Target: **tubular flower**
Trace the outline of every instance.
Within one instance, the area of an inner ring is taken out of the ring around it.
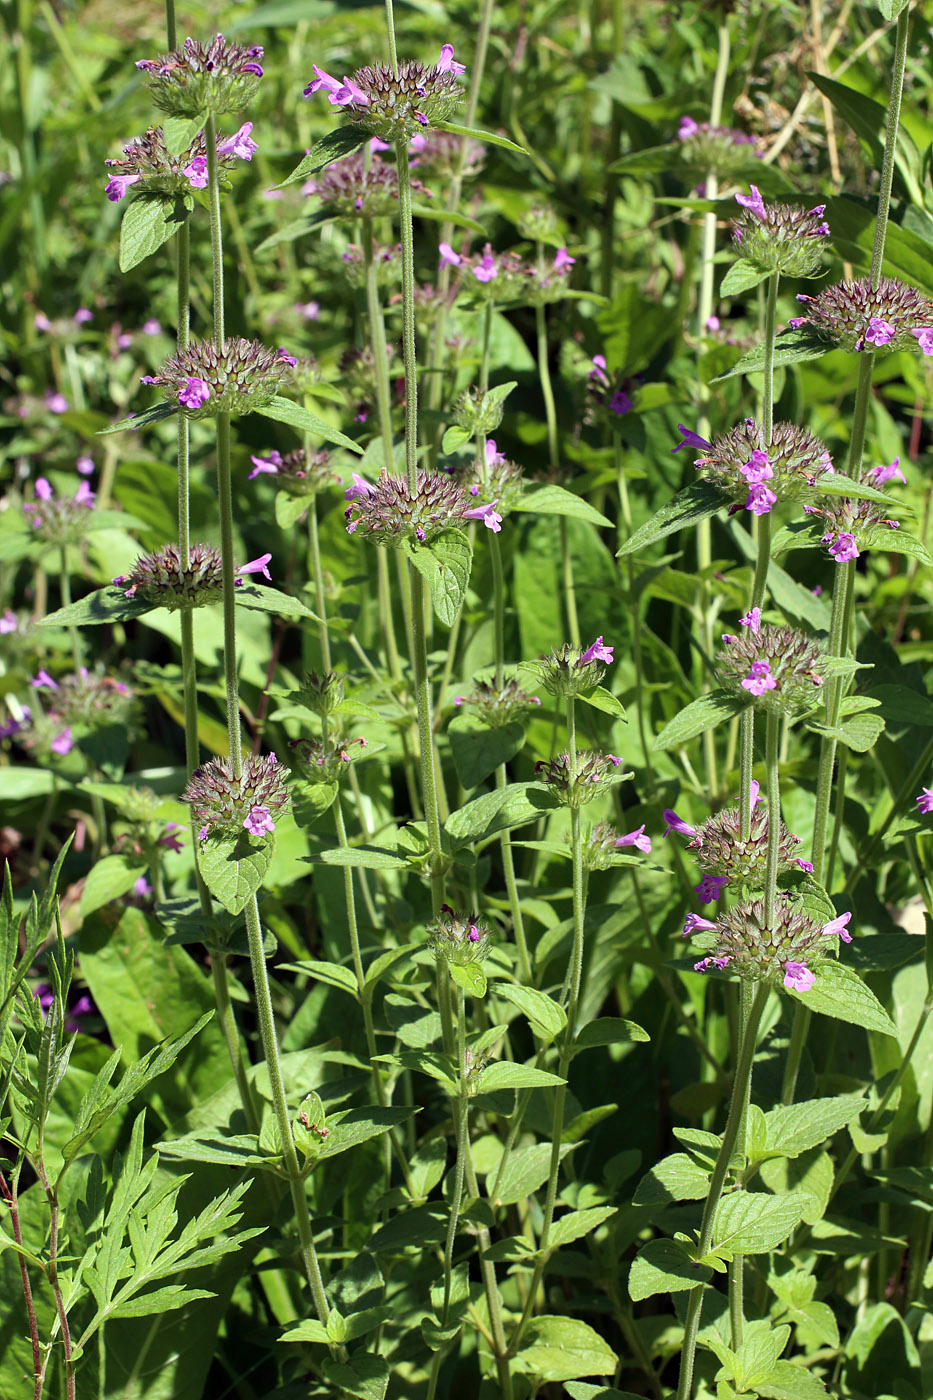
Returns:
[[[789,502],[812,498],[812,489],[822,476],[833,471],[831,460],[824,444],[805,430],[789,423],[774,423],[770,444],[763,444],[763,430],[754,419],[748,418],[741,424],[716,438],[696,460],[695,465],[700,478],[720,488],[734,501],[733,512],[744,507],[756,514],[766,514],[778,501]],[[691,439],[697,435],[691,434],[685,443],[695,446]]]
[[[381,64],[364,66],[351,77],[340,80],[314,65],[315,77],[303,91],[307,98],[319,91],[327,91],[331,105],[342,107],[349,117],[381,140],[390,143],[409,140],[425,128],[448,121],[463,99],[458,77],[466,67],[454,59],[452,45],[444,44],[437,64],[432,67],[416,61],[405,61],[399,64],[397,76],[391,67]]]
[[[891,278],[881,278],[877,288],[872,287],[870,277],[849,282],[844,281],[825,288],[814,297],[798,294],[798,300],[806,307],[806,314],[793,319],[792,325],[809,325],[817,335],[837,347],[856,352],[866,350],[890,352],[907,349],[933,355],[933,303],[913,287]]]
[[[778,272],[795,277],[811,277],[818,271],[822,260],[823,240],[829,235],[829,228],[823,217],[826,205],[819,205],[809,210],[793,205],[767,205],[756,187],[752,184],[750,196],[736,195],[736,200],[746,211],[733,225],[733,239],[743,258],[763,272]]]
[[[460,525],[467,519],[477,517],[476,509],[471,510],[471,499],[448,474],[418,471],[415,493],[410,493],[405,479],[384,473],[372,483],[365,483],[361,477],[344,494],[350,502],[345,511],[348,533],[360,533],[376,543],[399,547],[406,538],[417,543],[428,543],[446,528]],[[488,528],[496,530],[500,521],[490,504],[478,510]]]
[[[933,812],[933,789],[923,788],[920,795],[917,796],[916,801],[921,814],[927,815]]]
[[[813,503],[804,507],[806,514],[822,521],[825,527],[820,542],[827,546],[830,554],[838,563],[857,559],[863,549],[886,547],[887,531],[899,528],[899,521],[889,517],[882,502],[834,496],[817,496]],[[895,462],[888,468],[861,469],[859,480],[862,484],[877,487],[893,477],[897,471]],[[879,472],[884,474],[880,483],[877,476]]]
[[[309,497],[315,495],[326,487],[340,482],[338,476],[329,469],[330,453],[325,448],[314,453],[302,448],[283,455],[274,449],[263,457],[252,455],[253,470],[249,474],[249,481],[262,474],[275,477],[277,486],[291,495]]]
[[[113,203],[123,198],[129,188],[139,184],[139,192],[155,194],[186,194],[191,188],[206,189],[207,181],[206,139],[203,129],[179,152],[170,152],[167,147],[163,127],[148,128],[143,136],[134,139],[125,146],[121,157],[104,161],[113,171],[106,188],[107,198]],[[251,129],[251,123],[247,123],[231,138],[218,135],[216,146],[219,182],[222,189],[230,189],[229,174],[240,159],[249,159],[257,144],[249,138],[247,128]]]
[[[130,598],[140,595],[149,603],[172,610],[210,605],[222,598],[222,566],[220,552],[214,546],[194,542],[190,547],[187,568],[183,567],[180,551],[175,544],[166,545],[153,553],[138,558],[129,574],[115,577],[113,583],[120,586],[128,584],[123,593]]]
[[[283,351],[270,349],[254,341],[235,336],[226,340],[219,352],[211,341],[195,341],[165,362],[157,375],[143,377],[142,382],[161,386],[166,400],[184,410],[192,418],[203,418],[226,414],[239,415],[264,407],[276,396],[289,371],[288,358]]]
[[[198,839],[203,842],[211,837],[233,838],[243,830],[259,838],[274,831],[275,818],[283,814],[290,801],[285,785],[286,771],[273,754],[263,756],[251,755],[244,759],[240,776],[235,778],[229,759],[215,758],[194,771],[180,799],[190,806],[194,820],[199,824]]]
[[[726,968],[741,978],[801,992],[813,986],[819,965],[833,949],[840,919],[823,925],[814,920],[800,904],[787,895],[779,895],[771,927],[766,923],[763,899],[746,900],[721,914],[711,930],[708,922],[693,925],[689,931],[708,954],[694,966],[697,971]]]
[[[620,835],[609,822],[600,822],[590,830],[583,843],[583,856],[585,867],[589,870],[603,870],[619,863],[617,859],[626,847],[632,847],[646,854],[650,853],[652,848],[651,838],[645,835],[645,825],[632,832]]]
[[[602,681],[606,673],[606,665],[613,661],[613,647],[605,645],[601,636],[585,650],[567,643],[551,652],[539,662],[534,663],[534,669],[549,693],[559,697],[569,697],[589,692]]]
[[[263,55],[262,46],[246,46],[225,41],[220,33],[206,45],[188,37],[180,48],[152,60],[138,60],[135,66],[147,75],[147,84],[156,107],[174,116],[194,118],[209,110],[219,114],[238,112],[247,107],[255,95],[263,70],[259,62]]]
[[[812,708],[815,689],[823,685],[826,653],[802,631],[785,625],[759,624],[757,629],[750,626],[741,636],[732,635],[715,657],[716,670],[725,687],[744,701],[751,695],[763,708],[790,715]]]

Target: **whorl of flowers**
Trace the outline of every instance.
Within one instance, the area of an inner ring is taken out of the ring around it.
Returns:
[[[400,274],[400,244],[382,245],[373,242],[373,263],[377,285],[381,286],[396,283]],[[356,244],[350,244],[341,255],[340,265],[352,287],[359,289],[365,285],[366,275],[365,257],[362,249]]]
[[[652,846],[651,838],[645,834],[645,824],[629,833],[621,834],[608,822],[600,822],[590,830],[584,839],[583,848],[584,865],[589,870],[602,870],[610,868],[615,862],[613,858],[617,856],[627,848],[635,848],[646,854],[650,854]]]
[[[462,180],[479,174],[485,161],[485,146],[471,137],[465,137],[442,131],[421,132],[415,134],[409,143],[410,165],[429,178],[433,176],[449,180],[458,174]]]
[[[328,92],[331,104],[342,107],[349,117],[381,140],[390,143],[409,140],[424,128],[448,121],[462,102],[462,91],[456,78],[465,71],[465,65],[455,60],[453,45],[443,44],[438,62],[433,66],[409,60],[399,63],[397,75],[387,64],[368,65],[340,81],[314,64],[315,79],[303,90],[306,97],[323,90]]]
[[[128,585],[124,590],[126,597],[134,598],[139,592],[148,602],[174,610],[189,607],[201,607],[217,602],[222,596],[222,562],[219,550],[208,544],[194,543],[190,546],[188,567],[184,568],[178,545],[169,544],[150,554],[138,557],[130,573],[113,578],[114,585]]]
[[[468,696],[454,696],[454,705],[458,708],[465,706],[475,707],[490,726],[499,727],[522,720],[529,710],[541,705],[540,699],[522,690],[516,680],[510,679],[497,686],[494,681],[481,680],[476,683],[475,688]]]
[[[889,517],[883,504],[868,500],[834,496],[823,496],[803,508],[807,514],[823,521],[827,528],[820,539],[836,562],[844,562],[858,558],[863,548],[884,546],[883,533],[884,529],[897,530],[900,522]],[[892,478],[885,474],[895,470],[903,481],[896,459],[890,468],[861,469],[859,481],[878,487]]]
[[[763,272],[778,272],[795,277],[810,277],[819,269],[822,260],[823,240],[829,236],[829,226],[822,217],[826,205],[819,205],[808,210],[796,205],[766,205],[756,186],[752,185],[750,196],[736,194],[736,200],[746,211],[733,225],[733,240],[742,257]]]
[[[722,877],[726,883],[747,885],[755,889],[763,889],[765,881],[769,822],[765,806],[752,804],[750,816],[750,830],[747,840],[742,839],[739,805],[731,806],[711,816],[697,828],[695,834],[686,844],[686,849],[691,850],[699,868],[709,876]],[[800,838],[790,832],[782,820],[778,832],[778,873],[802,868],[795,853],[801,844]]]
[[[812,709],[815,694],[824,682],[825,651],[803,631],[786,625],[760,624],[760,610],[754,609],[741,635],[723,634],[724,646],[714,658],[717,672],[725,687],[744,700],[753,698],[760,707],[786,716]]]
[[[322,718],[329,716],[344,700],[346,692],[346,676],[340,672],[328,671],[319,674],[314,671],[306,674],[298,692],[299,698],[304,705]]]
[[[63,545],[79,540],[84,536],[91,518],[90,513],[94,506],[95,496],[86,481],[81,481],[74,496],[68,497],[56,495],[47,479],[39,477],[34,484],[34,499],[23,504],[23,510],[35,535],[50,544]]]
[[[199,824],[198,839],[203,842],[210,836],[233,838],[243,830],[256,837],[271,834],[275,828],[275,819],[286,811],[290,798],[285,786],[287,771],[271,753],[263,757],[254,754],[244,758],[240,778],[235,778],[229,758],[214,758],[194,771],[182,793],[181,801],[189,805],[194,819]]]
[[[253,470],[249,474],[249,481],[262,474],[274,477],[277,486],[294,496],[312,496],[340,479],[330,469],[330,453],[325,448],[313,453],[301,447],[284,455],[273,449],[263,456],[252,455]]]
[[[545,656],[534,668],[546,689],[553,695],[559,697],[572,697],[588,691],[600,684],[606,673],[606,666],[613,661],[613,646],[605,645],[601,636],[586,649],[566,643]]]
[[[155,107],[174,116],[194,118],[208,111],[218,114],[242,111],[255,95],[263,70],[258,60],[263,57],[263,48],[257,45],[246,46],[225,41],[219,33],[207,45],[188,37],[178,49],[154,59],[137,60],[136,67],[147,75],[147,84]]]
[[[681,156],[684,162],[705,172],[711,172],[724,179],[745,171],[750,158],[761,158],[765,153],[758,138],[733,128],[697,121],[685,115],[681,120],[676,136]]]
[[[345,776],[351,763],[361,756],[361,750],[369,744],[365,738],[359,737],[353,740],[304,738],[289,741],[303,777],[313,784],[339,782]]]
[[[374,152],[367,158],[359,152],[334,163],[304,184],[303,194],[317,196],[325,206],[328,213],[355,220],[362,216],[377,218],[389,215],[396,209],[399,195],[397,170]],[[418,181],[412,180],[413,191],[424,192],[424,186]]]
[[[471,519],[479,519],[496,533],[501,527],[501,519],[493,509],[495,502],[476,507],[471,506],[471,498],[448,474],[418,471],[414,494],[409,491],[407,480],[383,472],[375,482],[368,482],[354,472],[353,483],[344,493],[349,503],[345,512],[348,533],[359,533],[379,544],[400,546],[405,539],[418,543],[428,543],[446,528],[458,526]]]
[[[610,423],[629,412],[633,406],[634,381],[629,378],[620,379],[616,376],[610,376],[605,355],[598,353],[592,357],[591,366],[587,380],[587,421],[592,422],[596,414],[607,419]]]
[[[500,305],[511,303],[542,305],[562,299],[565,294],[571,269],[577,260],[561,247],[552,260],[545,264],[527,263],[517,251],[494,255],[491,244],[487,243],[480,254],[458,254],[450,244],[442,242],[439,246],[441,265],[448,264],[460,270],[461,286],[467,286],[476,295]]]
[[[771,927],[766,921],[763,899],[744,901],[723,913],[715,922],[690,914],[685,923],[684,936],[694,936],[708,954],[695,965],[695,971],[728,970],[745,979],[804,992],[816,981],[813,968],[835,949],[836,937],[850,943],[851,935],[845,930],[851,914],[844,914],[824,923],[817,922],[790,896],[778,895]]]
[[[427,926],[428,942],[435,955],[450,964],[461,966],[484,961],[491,950],[490,928],[486,922],[469,913],[456,913],[448,904],[442,904],[440,913],[434,921]]]
[[[275,350],[241,337],[226,339],[221,351],[209,340],[195,341],[167,360],[157,374],[142,376],[141,383],[161,385],[165,399],[193,418],[205,418],[225,414],[243,414],[265,406],[276,396],[295,359],[282,349]]]
[[[797,299],[806,306],[806,314],[790,320],[792,326],[807,325],[819,336],[833,345],[854,352],[883,350],[887,353],[904,349],[919,350],[925,355],[933,355],[933,303],[916,289],[895,279],[883,277],[874,289],[869,278],[840,282],[825,288],[814,297],[799,293]]]
[[[59,755],[67,754],[74,745],[72,726],[77,725],[93,730],[112,725],[121,725],[131,729],[136,707],[134,696],[126,684],[99,671],[91,672],[85,667],[55,680],[44,668],[31,681],[32,687],[43,695],[42,711],[31,715],[31,736],[23,741],[30,747],[47,747]]]
[[[691,433],[686,445],[701,446],[702,454],[694,461],[698,476],[723,490],[736,502],[733,511],[744,508],[757,515],[768,513],[776,503],[812,499],[814,486],[824,474],[834,470],[829,454],[823,443],[808,431],[794,424],[782,422],[774,424],[770,443],[764,443],[764,430],[753,418],[746,418],[741,424],[708,443]]]
[[[472,458],[455,468],[452,474],[466,492],[472,507],[479,508],[495,506],[500,519],[506,517],[524,494],[524,473],[522,467],[498,452],[495,441],[491,438],[486,440],[485,470]]]
[[[540,760],[534,765],[537,779],[549,787],[562,805],[577,808],[592,800],[628,775],[617,772],[623,762],[622,757],[593,751],[577,750],[573,761],[566,750],[551,760]]]
[[[104,161],[113,170],[105,190],[108,200],[116,202],[125,196],[129,188],[138,185],[141,192],[156,194],[183,194],[192,189],[205,189],[207,185],[206,137],[202,129],[181,153],[169,152],[166,146],[163,127],[148,128],[143,136],[130,141],[123,149],[123,157]],[[231,138],[218,135],[216,143],[218,172],[222,189],[229,188],[226,173],[240,159],[250,160],[257,147],[250,135],[252,123],[246,122]]]

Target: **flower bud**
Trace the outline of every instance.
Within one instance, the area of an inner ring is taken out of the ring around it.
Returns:
[[[437,918],[427,929],[429,945],[438,958],[442,958],[449,964],[461,966],[484,961],[492,950],[489,925],[471,914],[454,912],[446,903]]]

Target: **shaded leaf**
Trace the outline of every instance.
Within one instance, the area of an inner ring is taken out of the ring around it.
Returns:
[[[362,447],[344,435],[306,408],[280,396],[275,396],[269,404],[254,410],[262,416],[275,421],[284,423],[303,433],[309,433],[360,455],[363,451]]]
[[[458,615],[469,583],[472,561],[472,547],[468,537],[461,529],[449,528],[423,544],[406,538],[403,547],[411,563],[427,581],[435,614],[445,626],[452,627]]]

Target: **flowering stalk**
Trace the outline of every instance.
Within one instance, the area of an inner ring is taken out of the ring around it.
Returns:
[[[748,1100],[758,1031],[769,993],[768,985],[761,984],[757,987],[742,1037],[729,1111],[722,1142],[710,1182],[710,1187],[704,1208],[696,1256],[699,1260],[709,1252],[712,1244],[715,1219]],[[690,1400],[693,1393],[693,1373],[702,1302],[705,1284],[701,1283],[692,1290],[688,1304],[676,1400]]]
[[[61,600],[64,608],[71,608],[72,598],[66,548],[63,544],[60,548],[60,580]],[[81,665],[81,655],[80,644],[77,629],[73,623],[69,623],[68,629],[74,663],[75,671],[79,672]]]
[[[405,425],[406,469],[409,491],[414,495],[417,479],[417,432],[418,428],[417,407],[416,338],[414,303],[414,261],[411,182],[407,141],[399,140],[395,145],[399,187],[399,208],[402,251],[403,347],[405,381]],[[387,465],[387,471],[392,469],[391,460]]]
[[[554,397],[548,359],[548,346],[546,312],[543,302],[537,301],[535,307],[538,371],[546,417],[549,461],[549,468],[553,471],[559,464],[558,430]],[[559,524],[564,596],[569,640],[576,647],[580,647],[580,634],[576,604],[572,557],[570,551],[566,517],[560,515]],[[545,278],[543,245],[539,242],[538,247],[539,278]]]
[[[456,999],[457,1025],[457,1051],[459,1095],[453,1109],[456,1126],[456,1155],[454,1181],[444,1256],[444,1292],[441,1313],[441,1330],[448,1327],[452,1286],[453,1256],[462,1199],[466,1162],[469,1151],[469,1118],[468,1073],[466,1059],[465,995],[458,984]],[[439,1348],[434,1354],[426,1400],[434,1400],[444,1352]]]
[[[634,561],[631,555],[625,555],[628,590],[628,600],[633,626],[632,647],[636,686],[639,737],[646,775],[653,791],[656,785],[646,727],[645,705],[643,701],[643,666],[641,640],[641,597],[636,595],[635,584]],[[632,516],[625,471],[621,437],[616,433],[613,437],[616,471],[621,515],[626,540],[631,536],[633,527]],[[705,754],[711,789],[715,790],[715,740]],[[704,637],[704,645],[708,644],[707,656],[712,653],[712,635],[710,626],[709,638]],[[701,521],[700,525],[708,525],[708,521]],[[705,609],[702,615],[705,623],[706,614]]]

